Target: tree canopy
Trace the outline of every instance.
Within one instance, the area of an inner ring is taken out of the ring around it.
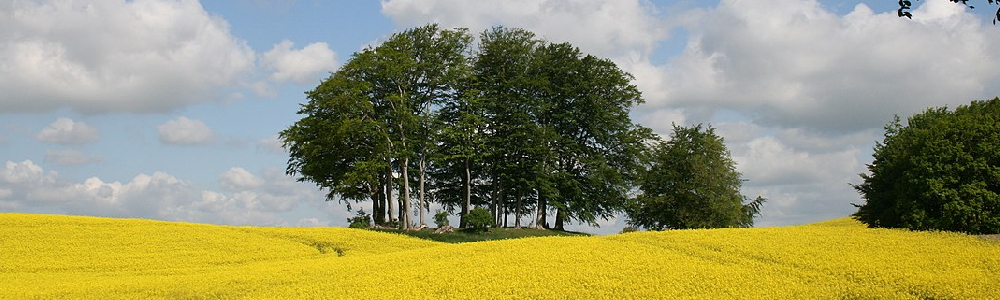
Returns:
[[[653,147],[648,168],[641,178],[639,186],[641,193],[631,203],[628,211],[629,221],[631,225],[657,230],[670,229],[732,227],[751,227],[765,199],[761,197],[751,200],[741,194],[742,179],[721,137],[715,134],[714,128],[701,126],[685,127],[674,125],[671,140],[659,143]]]
[[[1000,98],[987,101],[974,101],[968,105],[962,105],[951,111],[943,107],[932,108],[908,118],[905,127],[898,118],[885,126],[884,140],[875,146],[872,163],[867,167],[870,174],[859,174],[864,182],[854,186],[866,201],[853,216],[871,227],[908,228],[918,230],[944,230],[974,233],[1000,233]]]
[[[355,53],[343,66],[306,95],[309,101],[298,112],[305,116],[279,135],[290,153],[287,172],[328,190],[327,199],[351,202],[372,200],[375,224],[392,224],[398,209],[400,227],[407,228],[415,223],[409,217],[419,211],[421,226],[428,201],[436,201],[449,210],[460,208],[464,217],[474,206],[487,207],[499,225],[513,212],[517,227],[522,216],[534,213],[533,227],[549,227],[547,216],[554,212],[556,229],[568,221],[596,224],[598,218],[609,218],[622,211],[641,166],[638,157],[654,134],[629,118],[630,109],[643,101],[632,77],[609,60],[587,55],[569,43],[548,43],[527,30],[496,27],[483,31],[474,50],[471,36],[463,29],[448,30],[429,25],[396,33],[381,45]],[[418,205],[412,205],[410,194],[418,194]]]

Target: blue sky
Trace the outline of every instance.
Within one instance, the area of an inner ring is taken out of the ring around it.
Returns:
[[[918,1],[913,21],[895,17],[896,1],[581,1],[559,0],[505,1],[322,1],[308,0],[200,1],[148,0],[126,1],[13,1],[0,6],[0,164],[0,212],[58,213],[268,226],[345,226],[348,213],[340,204],[323,201],[323,191],[282,174],[287,156],[277,145],[275,135],[299,118],[295,113],[304,94],[365,45],[376,44],[395,31],[432,22],[479,31],[494,25],[526,28],[553,42],[571,42],[586,52],[611,59],[633,74],[648,103],[634,109],[633,119],[665,136],[672,124],[711,123],[725,139],[746,180],[744,193],[768,198],[759,226],[793,225],[845,216],[854,211],[849,203],[861,201],[848,184],[857,182],[883,126],[895,114],[907,116],[930,106],[951,106],[1000,95],[996,51],[1000,29],[990,23],[996,8],[981,1],[973,11],[943,0]],[[602,228],[574,227],[579,230],[600,233],[618,232],[625,222],[620,218],[602,222]]]

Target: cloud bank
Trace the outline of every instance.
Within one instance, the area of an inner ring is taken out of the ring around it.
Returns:
[[[64,106],[85,113],[131,112],[144,113],[165,112],[218,97],[216,88],[236,85],[253,69],[255,54],[244,41],[233,36],[226,21],[205,12],[199,2],[194,0],[166,1],[36,1],[15,0],[0,7],[0,52],[0,91],[0,113],[47,112]]]
[[[326,226],[330,223],[315,221],[346,219],[347,213],[339,209],[328,209],[326,203],[315,199],[324,199],[322,193],[313,187],[298,183],[278,170],[265,170],[258,174],[253,174],[240,167],[235,167],[220,174],[219,178],[223,191],[204,189],[191,182],[163,172],[137,175],[127,182],[112,181],[108,182],[96,177],[87,178],[81,182],[74,182],[53,171],[44,171],[42,167],[29,160],[19,162],[7,161],[0,171],[0,210],[11,211],[25,211],[117,217],[134,217],[219,224],[273,226]],[[295,213],[295,209],[306,211],[301,218]]]

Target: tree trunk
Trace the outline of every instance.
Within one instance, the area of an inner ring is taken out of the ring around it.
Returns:
[[[507,206],[505,205],[501,205],[501,208],[503,216],[503,225],[505,228],[509,226],[508,220],[509,218],[509,210]]]
[[[465,170],[464,183],[465,187],[464,188],[464,197],[463,210],[467,215],[471,210],[471,176],[470,163],[469,158],[465,158],[464,172]]]
[[[425,214],[425,208],[428,207],[426,202],[425,195],[425,188],[426,166],[426,162],[425,155],[422,154],[420,158],[419,167],[420,168],[419,191],[419,227],[426,227]]]
[[[521,211],[522,203],[523,192],[519,191],[518,192],[516,197],[515,216],[515,227],[520,229],[521,225],[521,221],[520,217],[522,213]]]
[[[374,193],[372,198],[373,202],[372,212],[372,216],[374,224],[379,225],[384,224],[385,222],[384,194],[384,190],[381,188],[381,184],[379,184]]]
[[[408,170],[409,158],[403,157],[402,168],[403,192],[401,210],[400,217],[403,229],[411,229],[411,219],[410,194],[409,183]]]
[[[391,160],[390,161],[390,166],[387,170],[385,185],[386,201],[388,208],[388,222],[392,223],[397,221],[395,215],[395,207],[393,199],[393,195],[392,191],[394,178],[392,173]]]
[[[536,215],[535,217],[534,228],[538,229],[547,228],[546,219],[546,202],[544,197],[542,191],[538,191],[538,201]]]
[[[498,226],[503,225],[503,220],[500,213],[501,208],[500,201],[500,196],[502,193],[499,186],[494,181],[492,185],[493,189],[492,197],[490,197],[490,213],[493,214],[493,222]]]
[[[559,230],[563,230],[564,232],[564,225],[565,213],[562,208],[558,208],[557,210],[555,222],[554,227],[554,229]]]
[[[469,169],[469,164],[468,159],[466,159],[463,177],[463,183],[464,191],[462,209],[461,207],[460,223],[459,228],[466,228],[467,226],[466,215],[470,212],[471,208],[471,173]]]

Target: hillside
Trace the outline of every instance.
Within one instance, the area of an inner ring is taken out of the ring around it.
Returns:
[[[1000,273],[1000,243],[961,234],[877,229],[867,229],[849,218],[784,228],[684,230],[587,237],[550,237],[454,244],[438,243],[395,234],[340,228],[275,228],[237,227],[143,220],[43,215],[0,214],[0,299],[61,298],[86,299],[253,299],[476,298],[638,298],[831,299],[856,298],[915,299],[996,299]]]

